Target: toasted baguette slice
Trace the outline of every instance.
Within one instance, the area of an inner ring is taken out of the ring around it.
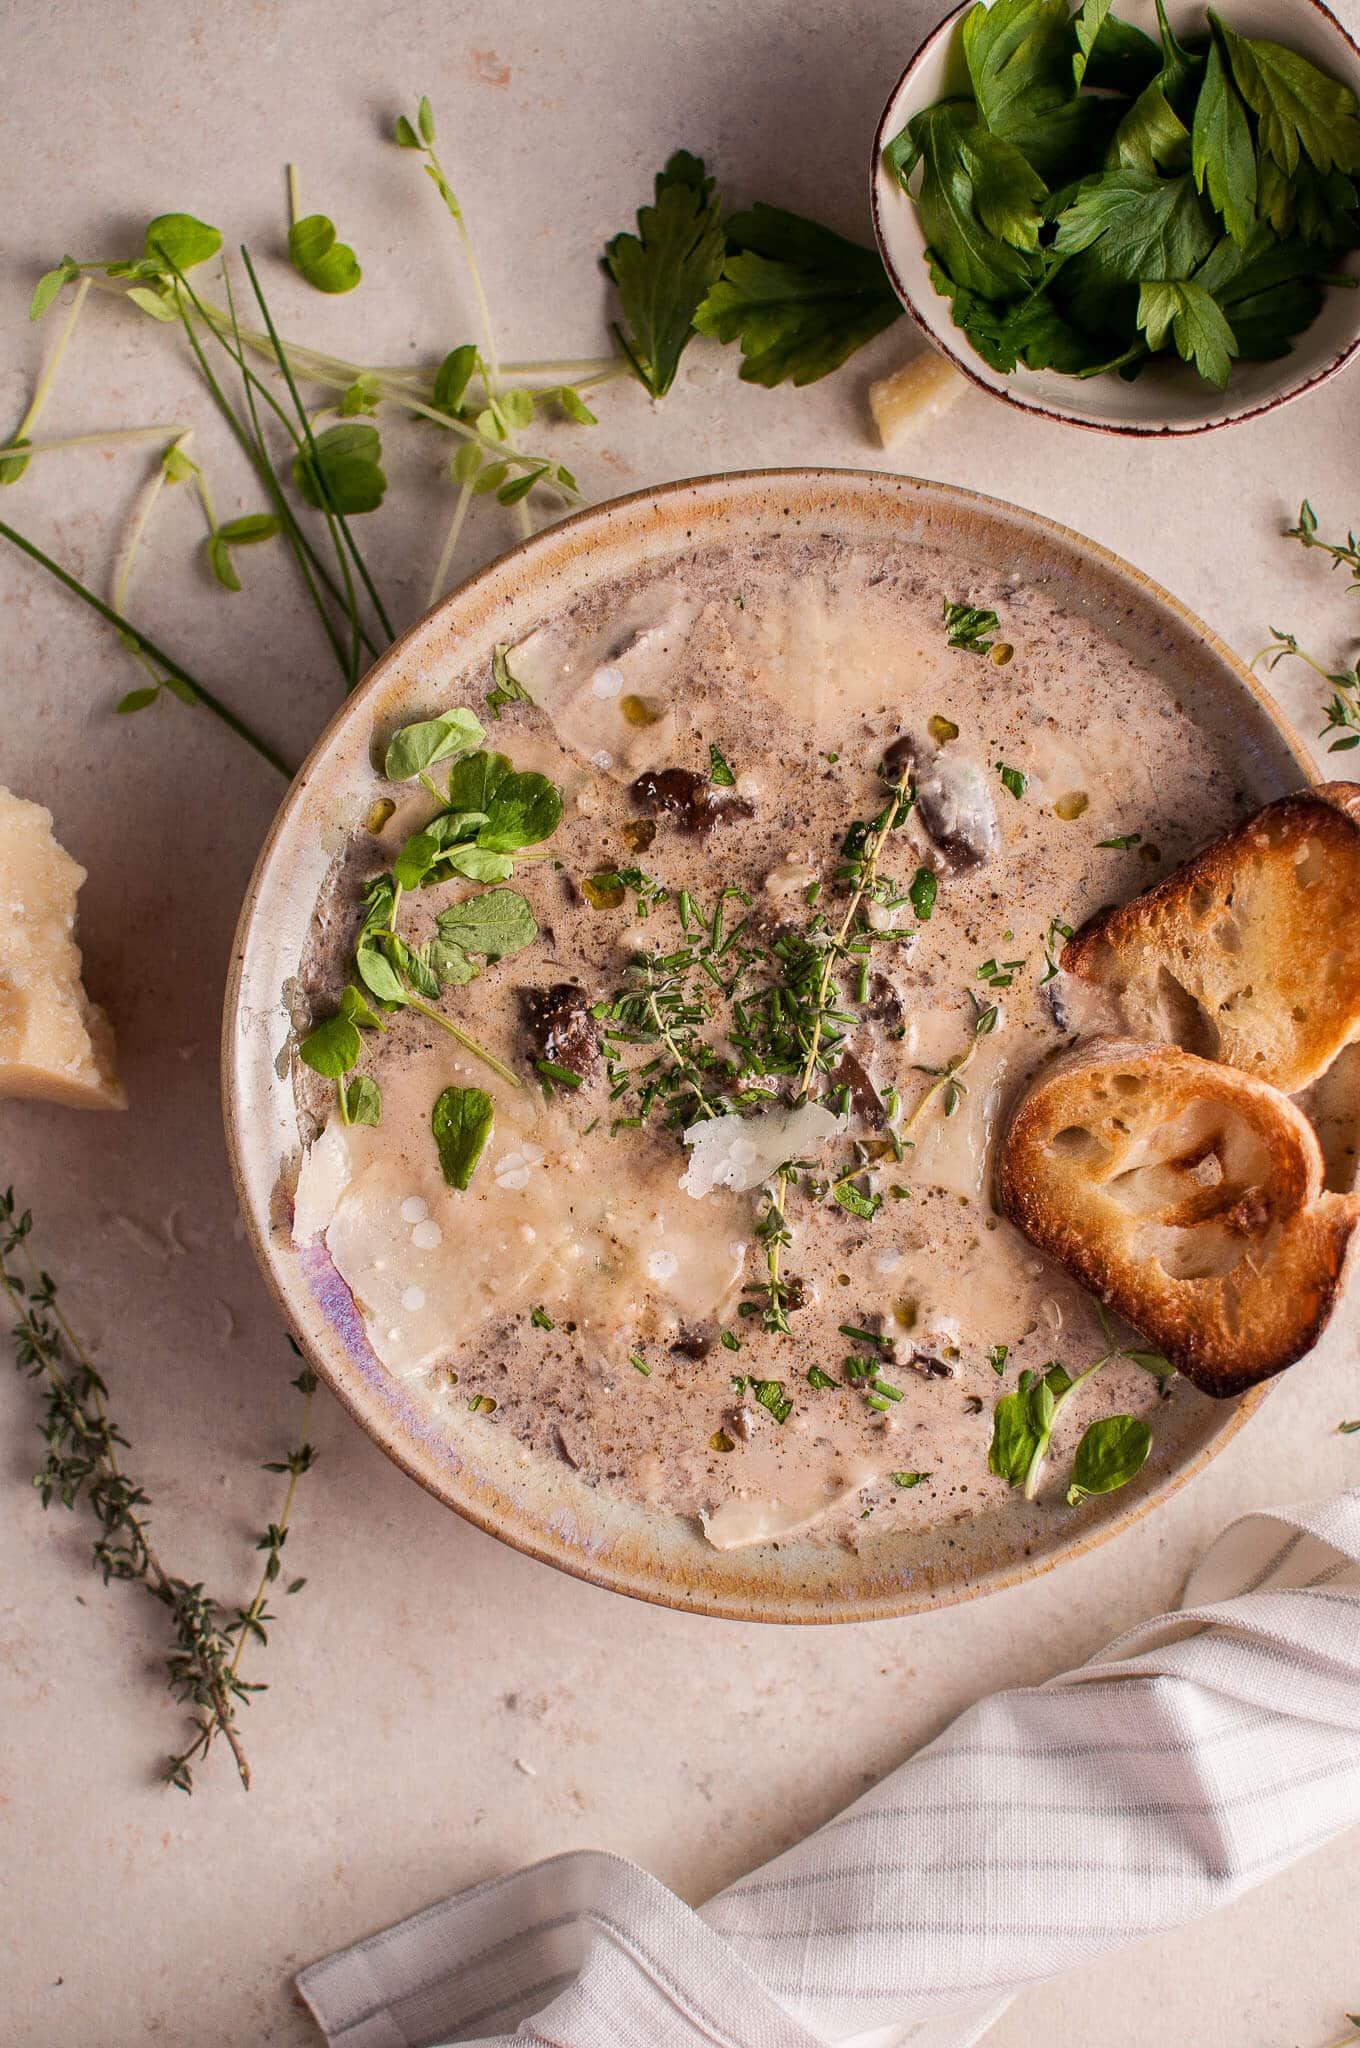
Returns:
[[[1348,1244],[1360,1220],[1360,1196],[1324,1193],[1322,1153],[1310,1124],[1285,1095],[1260,1081],[1173,1047],[1106,1039],[1076,1049],[1043,1069],[1012,1114],[999,1159],[999,1196],[1004,1213],[1041,1249],[1144,1335],[1198,1386],[1212,1395],[1230,1396],[1283,1369],[1311,1349],[1339,1294]]]
[[[1132,902],[1093,916],[1067,943],[1060,958],[1065,971],[1110,990],[1119,1000],[1130,1030],[1171,1039],[1296,1094],[1321,1074],[1360,1031],[1360,785],[1335,781],[1273,803]]]

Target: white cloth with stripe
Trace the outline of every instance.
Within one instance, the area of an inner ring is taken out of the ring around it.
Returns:
[[[498,2048],[817,2048],[854,2041],[861,2048],[968,2048],[1022,1986],[1207,1913],[1360,1820],[1360,1489],[1325,1503],[1247,1517],[1221,1535],[1189,1581],[1183,1609],[1135,1628],[1083,1667],[1040,1687],[990,1696],[828,1825],[696,1911],[626,1859],[589,1852],[567,1854],[465,1892],[300,1974],[297,1985],[335,2048],[417,2048],[458,2041]]]

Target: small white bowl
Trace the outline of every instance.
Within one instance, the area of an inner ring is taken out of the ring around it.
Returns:
[[[1156,360],[1132,383],[1111,372],[1085,380],[1051,371],[1000,373],[983,361],[953,322],[949,301],[936,291],[925,262],[925,242],[914,203],[883,167],[882,151],[912,116],[951,93],[968,91],[957,29],[973,0],[963,0],[921,44],[891,94],[876,133],[871,178],[871,205],[879,250],[896,293],[931,343],[973,382],[1029,413],[1107,432],[1148,435],[1197,433],[1256,417],[1323,383],[1360,351],[1360,292],[1330,289],[1317,320],[1295,340],[1290,354],[1274,361],[1236,363],[1226,391],[1217,393],[1177,360]],[[1320,0],[1223,0],[1224,19],[1243,34],[1284,41],[1360,93],[1360,48]],[[1170,0],[1167,10],[1173,31],[1184,37],[1204,31],[1203,0]],[[1155,0],[1119,0],[1119,16],[1157,36]],[[1337,269],[1360,272],[1360,250],[1338,260]]]

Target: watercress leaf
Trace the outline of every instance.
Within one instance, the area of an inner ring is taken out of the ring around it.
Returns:
[[[1085,1432],[1078,1447],[1067,1497],[1068,1505],[1074,1506],[1089,1495],[1109,1493],[1129,1483],[1143,1467],[1152,1447],[1152,1432],[1144,1421],[1129,1415],[1115,1415],[1093,1423]]]
[[[903,1489],[911,1489],[921,1484],[930,1478],[932,1474],[928,1472],[914,1471],[894,1471],[888,1475],[896,1486]]]
[[[360,282],[362,273],[352,247],[339,241],[332,221],[323,214],[311,214],[293,223],[288,236],[289,257],[297,271],[316,289],[329,295],[339,295],[354,289]]]
[[[513,872],[514,863],[510,854],[487,850],[476,845],[454,847],[445,854],[442,865],[449,875],[460,875],[468,879],[481,882],[498,882],[508,879]]]
[[[366,935],[390,926],[395,907],[395,884],[392,874],[382,874],[372,879],[364,891],[362,899],[366,912],[361,927],[361,935]]]
[[[413,945],[396,933],[389,932],[382,935],[379,943],[392,965],[418,995],[428,1000],[435,1000],[440,992],[440,981],[431,966],[424,949]]]
[[[194,705],[199,701],[197,693],[193,686],[182,678],[172,675],[167,675],[162,678],[161,687],[166,690],[179,701],[187,705]]]
[[[437,935],[429,944],[427,954],[431,970],[444,986],[463,986],[476,978],[479,970],[460,946]]]
[[[1062,1399],[1072,1389],[1074,1382],[1061,1363],[1055,1361],[1049,1365],[1039,1386],[1050,1395],[1055,1402]],[[1050,1408],[1049,1413],[1050,1422],[1052,1412]]]
[[[1225,63],[1220,40],[1214,36],[1208,53],[1203,82],[1196,102],[1192,132],[1192,168],[1196,183],[1222,215],[1230,236],[1237,242],[1246,242],[1255,224],[1257,197],[1256,156],[1246,109]]]
[[[732,217],[727,228],[729,251],[722,272],[693,316],[697,330],[726,342],[741,340],[741,380],[772,388],[787,379],[800,388],[830,373],[897,318],[902,310],[876,254],[803,217],[761,203]]]
[[[1130,1349],[1122,1354],[1160,1381],[1167,1381],[1177,1376],[1177,1369],[1164,1355],[1156,1352]]]
[[[450,476],[452,481],[460,486],[474,483],[482,467],[483,457],[480,447],[474,442],[465,442],[456,452],[450,462]]]
[[[360,1075],[348,1084],[346,1091],[346,1106],[349,1123],[378,1127],[381,1121],[381,1096],[378,1083],[371,1077]]]
[[[422,886],[443,850],[441,838],[425,829],[409,836],[398,853],[393,869],[395,880],[404,891],[415,891]]]
[[[538,934],[538,927],[526,899],[516,891],[502,888],[492,890],[450,906],[438,915],[437,923],[441,938],[459,946],[466,952],[496,960],[516,954],[532,943]]]
[[[11,454],[0,460],[0,485],[11,485],[18,482],[27,468],[30,458],[22,454]],[[12,446],[19,448],[29,447],[31,443],[28,436],[19,436]]]
[[[218,536],[232,546],[258,544],[278,534],[281,529],[281,522],[272,514],[256,514],[242,516],[224,523],[218,529]]]
[[[634,373],[654,397],[661,398],[672,386],[682,353],[693,333],[696,313],[722,272],[725,250],[720,203],[702,160],[685,151],[676,152],[656,176],[654,204],[637,212],[637,233],[619,233],[606,245],[603,264],[617,287],[623,323],[614,329]]]
[[[407,117],[401,114],[396,119],[394,126],[394,139],[398,146],[405,148],[420,148],[420,142],[415,130]]]
[[[501,486],[496,493],[498,503],[506,507],[519,502],[527,496],[549,467],[546,462],[533,468],[525,470]]]
[[[361,373],[344,391],[339,402],[338,410],[343,418],[374,413],[381,398],[380,382],[375,373]]]
[[[435,120],[429,97],[423,95],[419,104],[417,118],[420,136],[426,145],[432,145],[436,138]]]
[[[448,803],[451,811],[486,813],[497,790],[512,771],[512,764],[507,756],[493,751],[480,750],[463,755],[450,770],[448,786]]]
[[[1257,117],[1259,146],[1292,177],[1303,155],[1322,172],[1360,170],[1360,130],[1355,93],[1295,51],[1273,41],[1244,38],[1226,25],[1211,9],[1208,16],[1226,51],[1239,92]]]
[[[493,1129],[495,1108],[490,1098],[481,1088],[453,1086],[445,1089],[437,1099],[432,1112],[432,1130],[444,1179],[449,1186],[460,1191],[467,1189]]]
[[[380,939],[376,934],[362,935],[355,949],[355,962],[356,970],[364,984],[381,1003],[395,1007],[403,1007],[407,1001],[407,991],[382,949]]]
[[[306,447],[293,458],[292,475],[304,502],[317,509],[328,509],[343,515],[354,515],[376,509],[382,502],[387,480],[380,465],[381,437],[376,426],[347,420],[313,436],[315,455]]]
[[[177,443],[172,443],[166,450],[162,458],[162,468],[167,481],[173,485],[191,480],[197,473],[197,467]]]
[[[119,700],[115,707],[117,714],[128,715],[146,708],[155,703],[160,693],[158,686],[143,686],[128,692]]]
[[[143,312],[162,323],[167,324],[179,320],[179,314],[173,294],[165,289],[152,289],[141,286],[132,286],[124,296]]]
[[[458,415],[470,381],[478,366],[478,352],[474,344],[464,344],[451,351],[443,360],[435,376],[432,395],[432,403],[435,409],[451,415]]]
[[[339,1005],[339,1015],[362,1029],[383,1029],[380,1017],[370,1006],[360,991],[352,985],[347,985],[342,992]]]
[[[501,706],[518,702],[532,704],[533,700],[526,688],[512,673],[508,664],[509,647],[502,643],[494,648],[492,663],[492,687],[485,702],[495,718],[499,722]]]
[[[231,559],[229,547],[219,532],[208,537],[205,544],[210,567],[217,582],[228,591],[238,592],[243,588]]]
[[[35,286],[29,305],[29,317],[32,322],[38,320],[56,299],[66,283],[73,280],[79,275],[78,268],[73,259],[66,255],[58,266],[42,275]]]
[[[998,1398],[993,1412],[993,1432],[988,1459],[989,1471],[1004,1478],[1011,1487],[1023,1484],[1039,1446],[1039,1438],[1035,1427],[1031,1399],[1033,1375],[1023,1373],[1016,1392]]]
[[[487,821],[478,834],[478,847],[493,852],[508,853],[550,837],[562,818],[561,792],[546,777],[534,771],[509,773],[499,781],[487,809]]]
[[[532,424],[534,413],[534,400],[529,390],[516,387],[503,392],[499,401],[502,416],[507,425],[513,429],[522,429]]]
[[[317,1026],[299,1045],[299,1057],[313,1071],[330,1078],[337,1078],[353,1068],[361,1055],[362,1045],[359,1029],[355,1023],[342,1015],[338,1015]]]
[[[1226,386],[1238,345],[1233,329],[1218,303],[1198,282],[1146,282],[1140,288],[1137,319],[1154,351],[1164,347],[1170,333],[1182,358],[1193,363],[1201,376],[1221,391]]]
[[[592,425],[597,423],[597,418],[574,388],[565,385],[557,388],[555,395],[556,401],[569,418],[581,425]]]
[[[1117,92],[1136,96],[1161,68],[1162,58],[1158,46],[1148,35],[1108,12],[1108,0],[1085,0],[1073,27],[1079,47],[1073,61],[1074,83],[1102,91]]]
[[[489,464],[479,472],[473,483],[473,490],[475,495],[485,495],[499,488],[509,475],[509,463],[502,461]]]
[[[736,776],[730,765],[714,743],[710,743],[710,768],[709,781],[713,786],[733,788],[736,784]]]
[[[399,728],[390,741],[385,755],[384,774],[391,781],[410,780],[439,762],[478,747],[485,736],[485,730],[470,709],[458,707],[429,720],[419,721]]]
[[[185,213],[169,213],[155,218],[147,226],[144,237],[144,253],[159,269],[168,264],[173,270],[186,271],[208,260],[220,250],[223,238],[218,230]]]

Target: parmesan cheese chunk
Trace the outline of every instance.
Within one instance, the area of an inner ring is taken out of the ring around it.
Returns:
[[[927,346],[913,355],[894,373],[869,385],[869,406],[883,446],[887,448],[914,426],[934,420],[947,411],[967,387],[967,382],[943,356]]]
[[[689,1167],[679,1184],[692,1197],[701,1198],[720,1186],[742,1192],[758,1187],[786,1161],[802,1156],[848,1128],[848,1119],[834,1116],[819,1105],[805,1104],[794,1110],[777,1108],[747,1116],[730,1114],[693,1125],[683,1132],[684,1143],[691,1148]]]
[[[49,811],[0,787],[0,1096],[40,1098],[76,1108],[125,1109],[127,1096],[116,1075],[113,1032],[102,1010],[87,999],[81,980],[81,956],[74,937],[77,893],[87,873],[55,840]]]

